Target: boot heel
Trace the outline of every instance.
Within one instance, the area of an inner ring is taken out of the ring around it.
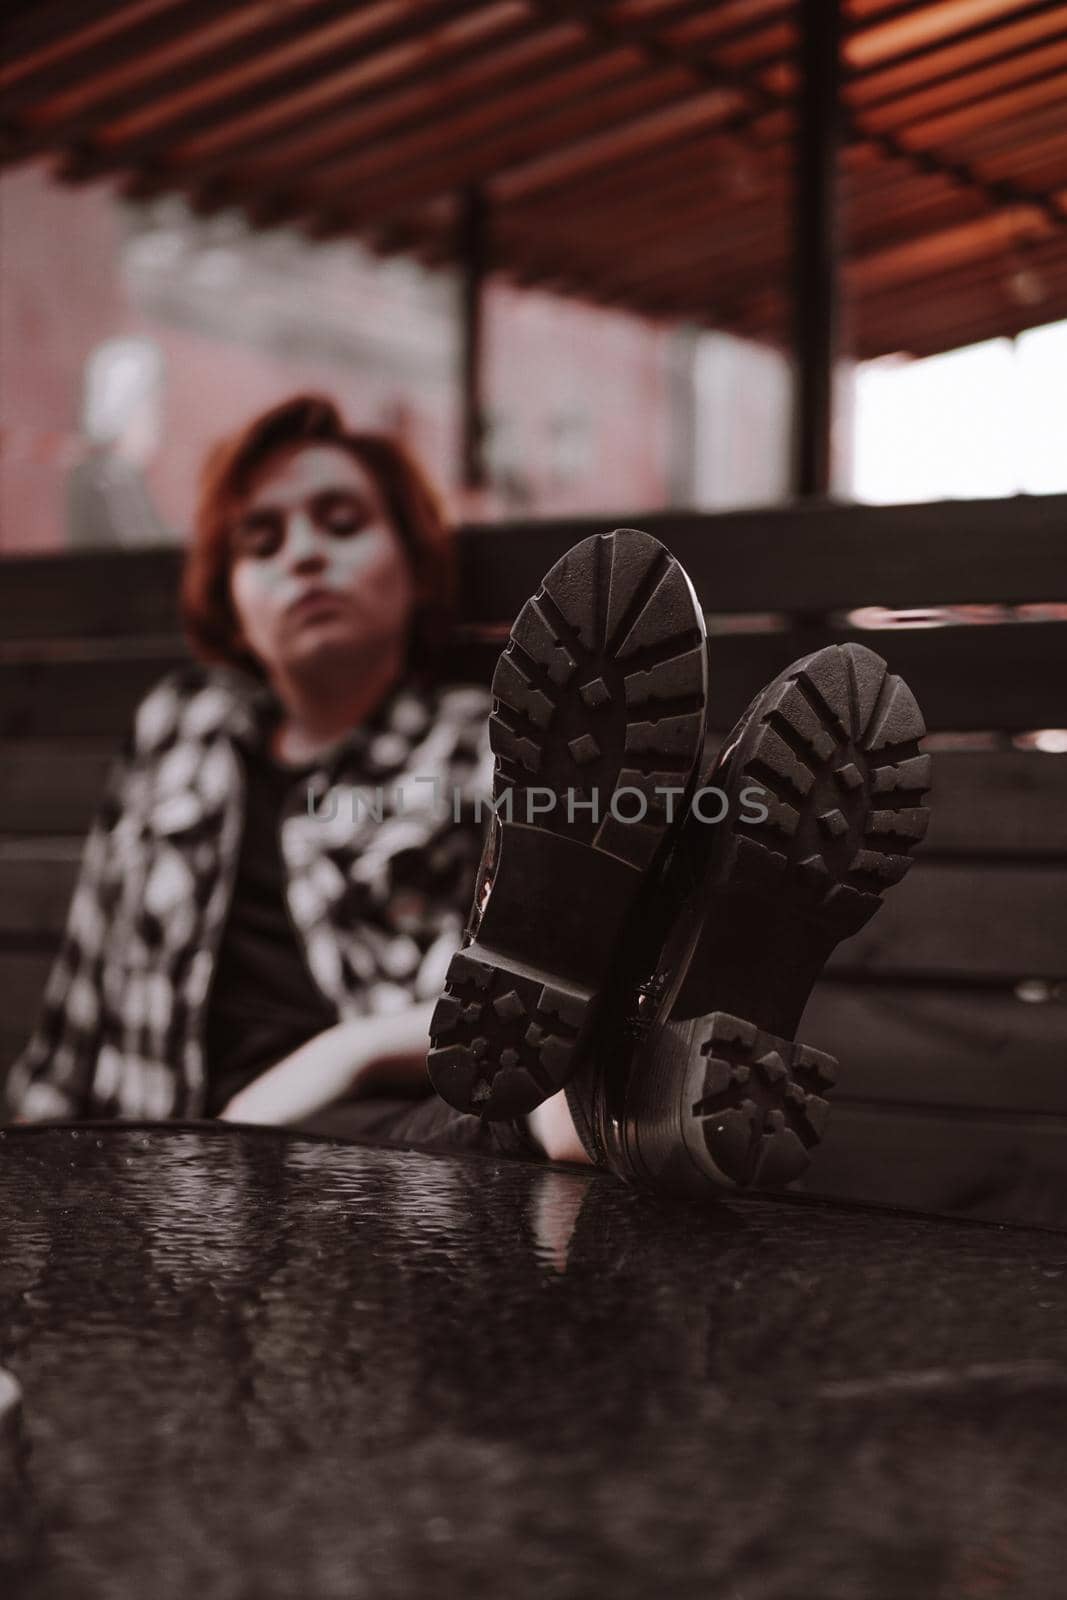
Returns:
[[[594,1017],[598,992],[551,979],[475,942],[454,956],[447,973],[445,989],[431,1017],[428,1073],[436,1092],[451,1105],[493,1119],[520,1116],[562,1087],[572,1075],[576,1048]]]
[[[736,1187],[785,1185],[800,1176],[809,1164],[811,1151],[821,1139],[830,1107],[827,1096],[837,1078],[835,1058],[797,1042],[777,1037],[738,1017],[718,1011],[690,1025],[695,1030],[681,1116],[683,1137],[688,1151],[701,1170],[718,1183]]]
[[[566,1085],[575,1067],[575,1050],[594,1022],[618,940],[644,878],[638,867],[595,848],[528,825],[503,824],[492,887],[473,942],[452,958],[445,990],[431,1021],[428,1071],[437,1094],[459,1110],[493,1119],[514,1117],[526,1113]]]

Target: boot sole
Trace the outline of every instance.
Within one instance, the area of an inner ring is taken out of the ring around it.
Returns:
[[[926,726],[910,689],[872,650],[850,644],[825,648],[797,662],[765,689],[729,736],[710,779],[728,796],[728,811],[710,848],[702,928],[689,961],[662,1003],[630,1082],[642,1102],[655,1108],[631,1124],[630,1142],[642,1147],[642,1166],[678,1165],[669,1150],[680,1144],[703,1179],[720,1188],[787,1184],[802,1175],[825,1128],[838,1063],[825,1053],[795,1042],[796,1029],[811,990],[834,946],[863,927],[880,907],[886,890],[903,879],[928,828],[931,758],[917,748]],[[767,816],[745,821],[745,791],[759,789]]]
[[[642,885],[659,862],[674,806],[656,787],[689,796],[703,749],[707,686],[704,619],[688,577],[666,548],[645,533],[627,529],[581,541],[550,570],[537,594],[522,607],[493,677],[490,741],[494,754],[494,846],[480,913],[469,943],[453,958],[430,1028],[429,1074],[437,1094],[458,1109],[492,1119],[523,1115],[568,1083],[588,1046],[619,941]]]
[[[928,828],[929,808],[921,802],[930,788],[931,758],[917,747],[927,729],[912,692],[874,651],[852,644],[827,647],[797,662],[763,691],[736,737],[726,765],[736,773],[722,786],[737,795],[752,785],[764,788],[769,815],[760,823],[735,822],[730,828],[715,869],[715,885],[781,903],[783,895],[796,915],[818,925],[836,942],[858,931],[880,908],[884,891],[903,879]]]

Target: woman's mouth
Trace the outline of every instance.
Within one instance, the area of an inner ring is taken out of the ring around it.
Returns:
[[[341,605],[341,598],[335,591],[324,588],[316,588],[304,592],[286,608],[286,616],[301,619],[305,619],[322,611],[335,610]]]

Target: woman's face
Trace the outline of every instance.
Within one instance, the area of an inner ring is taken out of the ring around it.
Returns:
[[[265,463],[234,526],[230,581],[232,598],[246,642],[269,672],[312,665],[331,658],[372,660],[406,644],[414,607],[414,584],[408,560],[373,478],[346,450],[330,445],[297,446]]]

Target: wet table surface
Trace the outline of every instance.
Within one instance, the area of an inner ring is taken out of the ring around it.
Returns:
[[[0,1593],[38,1597],[336,1597],[693,1595],[705,1600],[826,1600],[1059,1595],[1067,1552],[1067,1236],[848,1208],[800,1199],[749,1198],[698,1211],[634,1194],[604,1175],[473,1157],[445,1157],[207,1125],[10,1130],[0,1135],[0,1361],[22,1393],[0,1422]]]

